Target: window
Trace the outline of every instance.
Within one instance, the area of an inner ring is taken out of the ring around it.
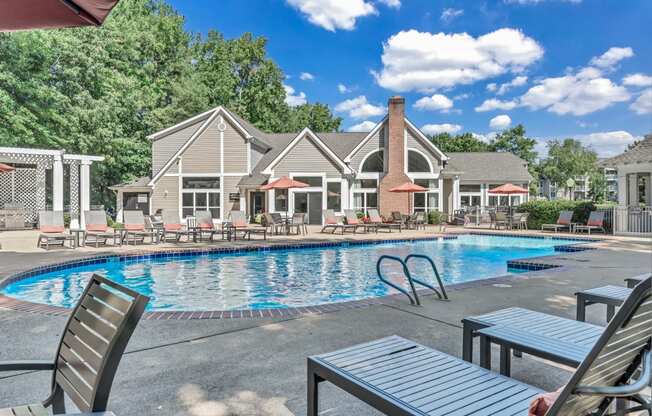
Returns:
[[[429,163],[427,159],[421,154],[413,150],[408,150],[408,172],[413,173],[423,172],[427,173],[431,172]]]
[[[366,191],[364,192],[355,192],[353,196],[354,196],[354,209],[359,210],[357,211],[367,212],[368,209],[378,209],[378,199],[376,191]]]
[[[415,212],[425,212],[434,211],[438,210],[438,204],[439,200],[438,196],[438,192],[425,192],[421,193],[415,193],[413,199],[414,197],[414,204],[413,204]]]
[[[512,206],[516,206],[520,205],[521,201],[521,196],[519,195],[513,195],[515,196],[511,196],[511,204]]]
[[[360,172],[375,173],[380,172],[384,172],[384,154],[383,150],[378,150],[367,157],[364,162],[361,168]]]
[[[296,176],[291,179],[308,184],[311,187],[322,187],[322,179],[324,179],[320,176]]]
[[[469,207],[480,206],[481,199],[480,196],[470,195],[462,195],[460,199],[462,208],[463,207]]]
[[[197,211],[210,211],[213,218],[221,218],[220,205],[221,198],[220,189],[220,177],[184,177],[182,180],[183,191],[182,192],[182,217],[194,216]]]
[[[480,185],[475,185],[461,184],[460,187],[460,192],[480,192]]]
[[[331,209],[337,212],[341,211],[341,182],[327,182],[327,209]]]
[[[414,183],[425,188],[430,189],[437,189],[439,184],[438,180],[426,179],[414,179]]]
[[[275,210],[278,211],[287,211],[288,209],[288,190],[284,189],[277,189],[274,191],[275,205]]]
[[[488,201],[488,205],[494,207],[498,205],[498,196],[489,196]]]
[[[366,189],[376,189],[378,184],[378,180],[376,179],[361,179],[363,180],[358,180],[354,182],[354,186],[355,188]]]

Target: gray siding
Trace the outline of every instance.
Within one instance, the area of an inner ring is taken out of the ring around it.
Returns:
[[[407,128],[407,147],[409,148],[416,149],[427,155],[433,167],[434,173],[441,171],[440,160],[434,151],[428,146],[424,145],[420,139],[416,138],[412,132]]]
[[[248,153],[247,143],[244,136],[229,123],[227,122],[227,128],[224,133],[224,173],[248,173],[247,165]]]
[[[384,148],[386,127],[386,122],[381,129],[373,136],[369,140],[357,153],[352,156],[350,165],[356,172],[360,172],[361,164],[364,158],[372,151]]]
[[[151,197],[152,211],[155,213],[158,209],[162,209],[166,211],[172,211],[178,214],[179,204],[179,186],[178,177],[174,176],[163,176],[157,181]],[[165,193],[167,190],[167,196]]]
[[[220,170],[220,138],[219,131],[217,127],[218,122],[216,118],[204,131],[186,150],[182,155],[182,173],[218,173]]]
[[[222,180],[223,185],[222,187],[224,206],[224,214],[223,218],[227,219],[231,210],[237,210],[246,211],[245,207],[240,207],[239,201],[235,202],[229,201],[229,193],[238,193],[239,191],[237,184],[240,181],[241,177],[235,177],[232,176],[228,177],[223,177]]]
[[[292,172],[320,173],[324,172],[330,177],[341,177],[341,171],[338,165],[334,162],[315,144],[309,138],[304,136],[297,144],[274,168],[274,176],[279,177],[288,175]]]
[[[152,142],[152,176],[155,176],[159,171],[170,159],[188,140],[204,122],[206,120],[201,120],[196,123],[165,136]],[[177,173],[177,168],[176,164],[166,173]]]

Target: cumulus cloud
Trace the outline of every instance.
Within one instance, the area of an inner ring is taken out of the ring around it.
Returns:
[[[489,123],[490,128],[495,129],[504,129],[510,126],[512,121],[510,117],[507,115],[502,114],[504,115],[499,115],[491,119]]]
[[[492,98],[493,99],[488,99],[483,102],[480,106],[475,107],[475,112],[483,112],[495,110],[504,110],[506,111],[514,109],[518,104],[517,100],[503,101]]]
[[[378,123],[371,121],[367,120],[357,124],[356,124],[348,128],[347,131],[354,132],[368,132],[372,130],[376,125]]]
[[[523,86],[527,83],[528,77],[526,76],[516,76],[512,81],[505,83],[501,84],[497,89],[496,94],[498,95],[502,95],[504,94],[511,89],[515,87]]]
[[[611,68],[617,64],[620,60],[634,56],[634,53],[631,47],[612,47],[600,56],[592,58],[590,62],[591,65],[601,68]]]
[[[430,135],[434,135],[442,133],[447,133],[452,134],[457,133],[462,130],[462,126],[455,124],[444,123],[442,124],[426,124],[421,127],[421,131],[426,134]]]
[[[314,75],[310,73],[306,72],[302,72],[299,77],[300,79],[305,81],[310,80],[314,80]]]
[[[576,136],[574,137],[586,146],[590,146],[597,153],[599,157],[610,157],[624,152],[629,144],[630,144],[641,137],[635,137],[627,131],[611,131],[607,132],[598,132]]]
[[[415,91],[432,92],[436,89],[471,83],[510,72],[519,72],[543,56],[543,48],[533,39],[525,35],[519,29],[503,28],[476,38],[466,33],[436,34],[414,30],[402,31],[390,37],[383,45],[382,61],[383,65],[380,71],[372,71],[378,85],[396,91]]]
[[[335,107],[335,111],[340,112],[347,113],[350,117],[359,119],[383,115],[387,111],[385,107],[370,104],[365,96],[362,95],[355,98],[349,99],[339,103]]]
[[[453,20],[463,15],[464,11],[463,9],[445,8],[442,12],[440,18],[443,22],[448,23]]]
[[[292,87],[284,84],[283,87],[285,90],[286,95],[285,100],[286,104],[293,107],[305,104],[307,103],[305,92],[300,92],[299,94],[295,94],[296,90]]]
[[[357,19],[365,16],[378,14],[376,8],[370,3],[364,0],[287,0],[288,4],[297,9],[308,18],[311,23],[330,31],[336,31],[337,29],[350,30],[354,30]]]
[[[471,97],[471,94],[469,93],[461,93],[463,94],[459,94],[453,97],[453,100],[463,100]]]
[[[637,87],[645,87],[652,86],[652,77],[641,73],[634,74],[630,74],[623,78],[623,84],[625,85]]]
[[[339,92],[343,94],[348,93],[352,91],[352,88],[348,87],[345,85],[341,83],[339,83],[337,87]]]
[[[453,101],[444,95],[440,94],[435,94],[428,97],[423,97],[419,99],[414,103],[413,107],[420,110],[440,111],[445,112],[449,111],[453,106]]]
[[[382,3],[392,8],[400,8],[401,4],[401,0],[378,0]]]
[[[632,109],[635,113],[640,115],[647,114],[652,114],[652,87],[643,91],[639,97],[630,105],[630,109]]]
[[[498,87],[497,83],[492,83],[494,82],[487,84],[486,89],[490,92],[494,92],[496,91]]]

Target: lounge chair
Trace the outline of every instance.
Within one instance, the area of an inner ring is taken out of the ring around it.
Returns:
[[[393,211],[392,213],[391,211],[391,216],[390,221],[393,223],[397,223],[403,225],[401,226],[406,226],[406,222],[404,216],[398,211]]]
[[[573,211],[565,210],[560,212],[557,222],[554,224],[541,224],[541,231],[548,230],[552,230],[555,232],[566,229],[571,232],[571,227],[572,223],[571,223],[573,215]]]
[[[212,215],[210,211],[195,211],[195,223],[196,231],[200,241],[203,241],[205,235],[207,235],[209,241],[212,241],[215,234],[221,233],[221,231],[218,231],[213,222]]]
[[[356,210],[348,209],[344,211],[347,225],[355,226],[354,231],[355,233],[361,227],[365,233],[370,229],[375,230],[375,226],[372,224],[366,224],[358,218]]]
[[[237,233],[239,232],[243,233],[243,238],[247,236],[250,240],[252,234],[262,234],[264,239],[266,240],[267,231],[266,227],[260,226],[252,226],[247,223],[245,213],[242,211],[235,211],[235,210],[230,213],[231,222],[230,226],[232,234],[234,241],[237,237]]]
[[[608,285],[600,287],[579,291],[575,293],[577,304],[576,319],[579,321],[585,321],[586,313],[586,307],[595,304],[602,304],[606,305],[606,322],[610,321],[614,315],[616,307],[620,307],[631,293],[633,287],[645,279],[652,276],[652,274],[648,273],[624,279],[627,283],[627,287],[612,285]]]
[[[181,237],[185,236],[187,241],[189,240],[191,235],[194,233],[190,231],[180,222],[179,217],[177,212],[165,209],[162,214],[163,226],[162,237],[164,241],[168,241],[169,238],[177,242],[181,242]]]
[[[604,223],[604,219],[605,215],[604,211],[592,211],[588,219],[586,224],[579,224],[574,227],[574,232],[586,231],[590,235],[592,231],[599,231],[605,234]]]
[[[288,232],[296,228],[296,234],[308,234],[307,224],[305,222],[306,217],[305,213],[294,213],[291,221],[287,226]]]
[[[90,211],[84,211],[85,222],[84,245],[93,245],[97,248],[101,245],[106,245],[109,240],[113,240],[115,242],[116,233],[107,226],[106,212],[102,210],[92,210]]]
[[[540,389],[462,360],[396,336],[379,340],[308,358],[308,416],[316,416],[318,412],[318,383],[329,381],[384,413],[390,415],[527,415],[531,404],[539,400],[542,393]],[[556,393],[546,416],[604,414],[615,398],[629,399],[646,407],[645,400],[638,394],[647,388],[652,372],[652,356],[650,352],[651,332],[646,330],[652,319],[648,316],[652,303],[652,293],[649,279],[643,284],[639,285],[582,358],[570,380]],[[535,339],[537,330],[529,330],[528,336]],[[509,349],[503,348],[500,356],[509,355]],[[638,367],[642,367],[640,374],[636,375]],[[614,354],[619,350],[627,353]]]
[[[64,395],[69,398],[82,413],[105,412],[113,380],[126,346],[144,310],[149,298],[95,274],[90,280],[68,320],[59,343],[55,359],[46,361],[20,361],[0,362],[0,371],[53,371],[52,389],[48,398],[39,403],[0,410],[0,415],[19,415],[34,416],[47,415],[50,406],[53,414],[66,414]]]
[[[390,233],[392,229],[398,229],[399,232],[401,232],[403,225],[399,222],[400,223],[390,222],[383,222],[382,218],[379,213],[377,209],[369,209],[368,212],[370,223],[376,226],[376,229],[387,229]]]
[[[415,212],[406,220],[406,224],[407,228],[412,228],[416,230],[421,229],[425,229],[426,220],[424,212]]]
[[[265,227],[269,229],[269,233],[278,234],[279,230],[284,231],[285,229],[285,224],[280,215],[276,215],[268,213],[263,213],[263,217],[265,221]]]
[[[37,243],[37,247],[49,250],[51,245],[59,245],[65,248],[65,242],[69,242],[69,247],[74,248],[75,242],[75,237],[65,231],[64,219],[62,211],[39,211],[39,234]]]
[[[145,218],[143,212],[140,210],[125,210],[123,213],[124,220],[123,225],[125,231],[124,238],[128,246],[130,242],[135,245],[145,243],[145,240],[148,236],[152,245],[155,241],[159,232],[150,229],[146,229],[145,222]]]
[[[332,229],[331,234],[334,234],[340,228],[342,235],[347,230],[355,231],[358,226],[359,225],[340,224],[332,209],[326,209],[328,210],[323,210],[324,224],[320,232],[323,233],[327,230]]]

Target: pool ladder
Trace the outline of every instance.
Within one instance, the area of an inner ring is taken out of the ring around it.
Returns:
[[[437,268],[432,259],[427,256],[419,254],[410,254],[404,259],[395,256],[387,255],[383,255],[378,259],[376,267],[379,279],[384,283],[406,295],[412,305],[421,305],[415,285],[415,283],[432,290],[437,295],[440,300],[449,300],[446,291]],[[411,259],[424,259],[430,264],[439,285],[439,290],[431,285],[418,279],[413,277],[409,269],[408,264]],[[412,294],[403,288],[391,282],[384,277],[382,273],[381,265],[384,261],[393,261],[399,263],[402,267],[403,272],[409,284]]]

